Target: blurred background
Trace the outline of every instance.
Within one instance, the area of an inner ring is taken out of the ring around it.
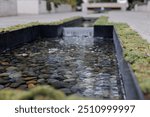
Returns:
[[[106,11],[115,10],[119,10],[126,11],[124,10],[141,11],[150,11],[150,1],[148,0],[0,0],[0,16],[10,16],[14,15],[31,14],[42,14],[57,13],[68,12],[72,12],[76,11],[86,13],[98,13]]]

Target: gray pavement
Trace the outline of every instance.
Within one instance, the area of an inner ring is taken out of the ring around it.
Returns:
[[[7,27],[19,24],[24,24],[32,22],[37,22],[35,21],[42,22],[48,22],[57,21],[70,17],[75,16],[78,14],[76,13],[65,13],[61,14],[57,13],[59,14],[51,14],[35,15],[22,15],[18,16],[4,17],[0,17],[0,25],[1,29],[3,27]],[[79,14],[80,16],[80,13]]]
[[[131,12],[127,11],[129,12],[109,12],[109,20],[115,22],[119,22],[128,23],[132,29],[134,29],[136,31],[145,39],[150,43],[150,12]]]
[[[20,16],[4,17],[0,17],[0,28],[8,27],[11,26],[19,24],[24,24],[32,22],[37,22],[35,21],[42,22],[48,22],[57,21],[74,16],[92,17],[99,17],[103,15],[109,16],[109,20],[115,22],[120,22],[127,23],[145,39],[149,42],[150,42],[150,12],[127,12],[117,11],[113,11],[108,13],[92,14],[84,14],[80,12],[62,13],[52,14],[34,15],[24,15]]]
[[[103,14],[88,14],[86,15],[80,12],[73,12],[69,13],[63,13],[51,14],[35,15],[24,15],[18,16],[4,17],[0,17],[0,28],[8,27],[11,26],[19,24],[24,24],[32,22],[37,22],[35,21],[42,22],[50,22],[57,21],[67,18],[75,16],[79,16],[90,17],[88,16],[93,17],[99,17]]]

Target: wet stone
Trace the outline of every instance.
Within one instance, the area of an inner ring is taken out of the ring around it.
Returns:
[[[70,79],[74,76],[71,75],[64,75],[65,79]]]
[[[18,80],[15,78],[11,78],[9,79],[10,83],[14,83]]]
[[[12,67],[9,67],[5,70],[10,71],[15,71],[19,68],[15,67],[11,66]]]
[[[8,83],[10,82],[7,80],[3,80],[5,79],[0,78],[0,84],[4,85]]]
[[[0,77],[7,77],[11,74],[7,73],[2,73],[1,72]]]
[[[18,88],[18,89],[25,90],[29,87],[26,85],[20,85]]]
[[[98,72],[102,69],[96,67],[96,69],[95,67],[93,71],[96,72]]]
[[[13,83],[9,86],[12,88],[16,88],[18,87],[23,83]]]
[[[80,87],[77,85],[75,85],[71,87],[71,90],[73,93],[82,92],[86,89],[84,87]]]
[[[29,67],[36,67],[38,65],[36,64],[30,64]]]
[[[86,89],[83,93],[84,96],[88,97],[92,97],[94,92],[94,90],[90,88],[88,89]]]
[[[32,71],[28,70],[30,71],[27,71],[26,75],[30,76],[34,76],[32,77],[37,76],[36,73],[31,70]]]
[[[26,53],[21,53],[23,54],[19,54],[16,56],[28,57],[28,54]]]
[[[8,77],[3,77],[0,79],[6,80],[10,80],[12,78]]]
[[[67,95],[68,95],[72,94],[71,90],[67,88],[61,88],[63,89],[59,89],[66,94]]]
[[[112,91],[110,95],[112,99],[117,100],[121,99],[121,97],[118,92],[113,92],[112,94]]]
[[[29,89],[34,88],[37,86],[33,84],[28,84],[28,87]]]
[[[103,91],[103,97],[105,98],[109,98],[110,96],[110,92],[108,90],[104,90],[106,91]]]
[[[27,78],[23,78],[23,80],[28,81],[33,80],[38,78],[36,77],[25,77]]]
[[[9,62],[1,61],[0,60],[0,64],[5,66],[9,66],[10,65]]]
[[[45,79],[38,79],[37,82],[39,84],[45,84]]]
[[[93,69],[89,67],[87,67],[86,70],[88,71],[92,71]]]
[[[19,78],[23,75],[22,74],[21,72],[16,72],[12,73],[8,76],[11,78]]]
[[[40,71],[40,72],[45,74],[49,73],[48,70],[44,69],[43,69],[41,70]]]
[[[0,87],[22,89],[24,90],[36,87],[36,85],[50,85],[57,89],[60,89],[68,95],[73,94],[80,94],[78,95],[89,97],[101,99],[120,99],[121,95],[122,95],[120,86],[119,81],[120,77],[118,71],[113,42],[105,41],[104,42],[103,38],[99,39],[86,36],[87,35],[82,35],[81,31],[81,36],[73,37],[62,37],[62,40],[56,39],[42,39],[13,50],[11,53],[7,52],[0,54]]]
[[[45,79],[49,78],[51,76],[48,74],[42,74],[38,76],[38,78]]]
[[[8,83],[3,86],[8,87],[9,87],[11,83]]]
[[[76,79],[66,79],[62,82],[71,83],[77,82],[76,81]]]
[[[0,89],[4,89],[5,86],[4,85],[0,85]]]
[[[56,88],[58,88],[58,89],[67,87],[69,86],[65,83],[61,81],[54,79],[49,79],[47,80],[48,84],[49,84]]]
[[[119,91],[118,87],[113,87],[111,88],[112,92],[118,91],[117,92]]]
[[[112,76],[110,74],[106,73],[99,73],[98,76],[102,78],[110,78]]]
[[[72,75],[73,72],[71,71],[66,71],[65,73],[68,75]]]
[[[32,81],[27,81],[26,84],[36,84],[38,82],[34,80],[30,80]]]
[[[4,67],[0,66],[0,74],[3,73],[7,72],[6,71]]]
[[[61,81],[65,79],[64,78],[63,76],[56,74],[54,74],[49,77],[52,79],[56,79]]]
[[[99,96],[101,96],[99,97],[103,96],[103,94],[102,90],[97,90],[99,91],[94,92],[94,94],[96,97]]]

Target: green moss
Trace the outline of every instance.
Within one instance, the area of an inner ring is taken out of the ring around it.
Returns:
[[[30,22],[32,23],[25,24],[21,24],[13,26],[12,26],[5,28],[0,28],[0,32],[8,32],[17,30],[25,28],[39,25],[39,22]]]
[[[54,89],[54,88],[47,86],[39,86],[37,87],[32,89],[28,92],[26,92],[26,95],[21,95],[19,98],[19,99],[24,100],[28,99],[26,100],[32,99],[33,100],[37,100],[41,99],[42,100],[46,99],[53,100],[53,99],[56,100],[61,99],[59,100],[63,99],[67,98],[66,97],[64,93],[60,91]]]
[[[108,19],[108,17],[102,16],[97,20],[96,21],[94,24],[95,25],[108,25],[109,24]]]
[[[150,83],[150,78],[148,79],[144,79],[141,81],[140,82],[140,86],[145,94],[148,94],[150,91],[150,85],[149,87]]]
[[[73,96],[67,96],[62,92],[53,88],[54,87],[46,86],[38,86],[34,88],[29,90],[30,91],[15,90],[11,89],[3,90],[0,91],[0,100],[76,100],[74,99],[78,100],[85,99],[87,99],[82,97],[71,95]]]
[[[75,17],[67,18],[61,21],[64,23],[77,19],[82,18],[79,16],[73,16]]]
[[[100,17],[98,21],[96,21],[95,25],[114,25],[115,29],[116,29],[120,39],[122,46],[124,50],[124,56],[126,60],[130,63],[134,72],[138,79],[140,85],[143,92],[146,93],[150,94],[150,44],[145,40],[136,32],[132,29],[126,24],[124,23],[120,23],[108,22],[108,17],[103,16],[101,17]]]
[[[19,90],[15,90],[8,89],[4,90],[1,90],[0,93],[0,100],[17,100],[22,98],[23,97],[28,97],[26,96],[30,94],[29,93],[24,91]]]

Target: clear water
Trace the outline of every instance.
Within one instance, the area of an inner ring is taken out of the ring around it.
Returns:
[[[122,90],[122,86],[120,82],[120,78],[116,59],[114,47],[112,39],[108,39],[96,38],[93,37],[93,28],[86,29],[82,28],[74,29],[65,29],[63,38],[47,39],[41,39],[23,46],[14,50],[0,54],[0,88],[3,89],[13,88],[26,90],[32,87],[39,85],[50,85],[62,91],[68,95],[74,94],[87,97],[99,99],[122,99],[123,97]]]

